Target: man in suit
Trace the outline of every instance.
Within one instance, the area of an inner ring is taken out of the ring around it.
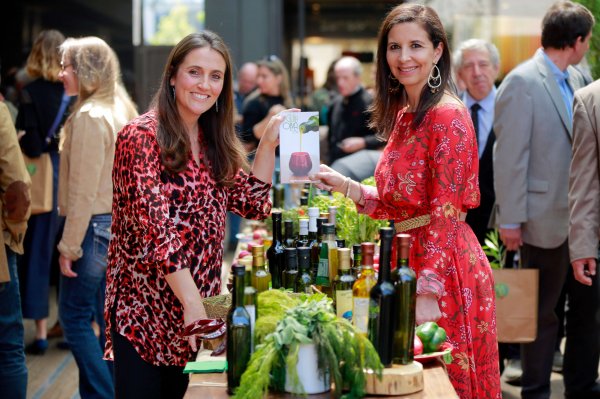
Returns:
[[[521,249],[521,257],[524,267],[539,269],[538,328],[536,341],[521,346],[523,372],[521,398],[550,398],[550,379],[558,325],[555,308],[564,285],[570,306],[566,315],[567,335],[563,372],[566,398],[600,398],[600,387],[595,382],[598,366],[597,343],[569,337],[574,330],[593,328],[595,323],[592,317],[577,317],[577,313],[589,314],[587,293],[578,285],[570,284],[566,274],[570,271],[568,243],[568,179],[571,156],[572,110],[573,92],[584,85],[583,77],[572,65],[578,64],[588,50],[594,18],[587,8],[569,1],[561,1],[552,5],[546,13],[542,23],[542,48],[538,49],[533,57],[510,72],[499,87],[496,99],[494,129],[496,140],[494,155],[494,177],[497,208],[496,221],[500,227],[500,236],[508,251]]]
[[[473,38],[460,43],[454,53],[454,66],[458,80],[462,82],[465,88],[461,98],[464,103],[470,111],[477,138],[479,158],[479,174],[480,204],[478,208],[472,209],[467,213],[466,221],[472,228],[480,244],[484,245],[485,237],[490,230],[488,226],[495,201],[493,173],[493,149],[495,141],[495,135],[493,130],[494,112],[494,105],[497,91],[494,83],[498,76],[500,63],[499,52],[495,45],[482,39]],[[501,360],[500,367],[504,380],[511,384],[520,384],[522,372],[520,363],[519,346],[515,344],[501,344],[499,348]],[[504,365],[504,359],[507,359],[506,369]]]
[[[372,97],[364,88],[361,81],[362,67],[359,60],[353,57],[345,56],[336,62],[334,69],[339,96],[334,99],[329,111],[329,161],[333,169],[355,180],[361,181],[365,178],[373,175],[381,153],[380,150],[385,144],[375,136],[375,132],[369,128],[369,114],[367,110],[372,101]]]
[[[482,245],[488,230],[488,224],[495,200],[493,180],[493,148],[495,140],[495,135],[492,128],[494,119],[494,103],[496,95],[496,89],[494,84],[499,72],[499,53],[495,45],[481,39],[470,39],[459,44],[454,54],[454,65],[459,79],[464,82],[466,89],[462,96],[462,100],[470,111],[477,137],[479,157],[479,183],[481,198],[479,207],[468,211],[466,221],[476,234],[478,240]]]
[[[583,305],[588,312],[579,316],[599,321],[597,266],[600,226],[600,176],[599,172],[600,158],[599,150],[600,146],[600,110],[598,106],[600,102],[600,79],[588,86],[577,91],[574,96],[573,121],[573,155],[570,172],[569,191],[569,206],[570,214],[569,237],[569,248],[573,274],[569,274],[568,278],[577,280],[580,284],[577,288],[588,293],[586,298],[591,302]],[[600,339],[598,324],[594,323],[593,328],[570,331],[569,339],[580,340],[591,343],[597,341],[588,349],[597,355],[600,344],[597,340]],[[587,371],[590,379],[598,377],[597,366]]]

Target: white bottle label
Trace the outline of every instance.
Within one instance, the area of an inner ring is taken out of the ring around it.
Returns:
[[[353,318],[352,316],[353,323],[358,330],[366,335],[368,332],[368,327],[369,305],[370,299],[368,298],[354,297],[353,300]]]
[[[352,318],[352,289],[346,290],[336,290],[336,313],[338,317],[344,318],[351,322]]]

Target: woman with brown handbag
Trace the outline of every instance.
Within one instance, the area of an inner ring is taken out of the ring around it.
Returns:
[[[60,58],[57,47],[66,39],[59,31],[53,30],[41,31],[34,43],[26,64],[27,74],[35,80],[23,87],[16,124],[17,130],[25,132],[19,141],[32,181],[32,212],[24,242],[24,255],[19,257],[23,318],[34,319],[36,328],[34,342],[26,346],[26,352],[30,354],[44,354],[48,346],[47,335],[47,318],[49,314],[49,295],[51,268],[56,239],[60,223],[57,207],[59,157],[58,150],[60,128],[67,116],[69,97],[64,95],[64,89],[58,78],[60,67]]]

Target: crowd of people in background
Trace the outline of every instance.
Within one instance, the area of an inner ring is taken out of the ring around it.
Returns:
[[[5,250],[0,253],[0,392],[25,399],[27,384],[26,354],[45,355],[50,337],[65,336],[61,346],[72,351],[79,370],[79,392],[82,398],[183,397],[188,379],[181,369],[197,349],[196,337],[181,337],[180,330],[207,315],[200,299],[220,293],[224,250],[233,249],[242,218],[264,219],[270,212],[269,192],[278,160],[278,127],[284,118],[281,113],[305,102],[293,97],[289,69],[276,54],[243,63],[237,71],[226,44],[217,34],[205,31],[184,37],[171,51],[152,105],[140,115],[123,85],[118,59],[111,46],[98,37],[66,38],[57,30],[44,30],[37,36],[18,82],[0,98],[0,206]],[[319,111],[326,151],[320,171],[314,178],[320,188],[339,192],[353,200],[361,213],[396,222],[396,230],[412,233],[411,265],[417,265],[417,322],[438,321],[455,346],[454,361],[448,367],[449,377],[460,398],[501,398],[500,379],[521,386],[522,399],[549,399],[551,371],[562,371],[566,398],[600,398],[598,379],[600,352],[597,265],[600,218],[599,126],[600,86],[579,66],[590,46],[594,17],[585,6],[562,0],[549,7],[542,21],[541,46],[532,57],[509,72],[497,87],[501,54],[492,42],[472,37],[451,49],[443,25],[433,8],[416,4],[397,5],[383,20],[378,38],[373,89],[366,89],[360,60],[342,55],[331,63],[324,86],[315,91],[304,110]],[[523,266],[540,270],[537,338],[530,344],[496,346],[493,276],[482,247],[489,232],[496,227],[509,254],[509,268],[515,255]],[[32,170],[26,160],[49,156],[52,169],[52,207],[41,212],[29,210]],[[51,284],[56,284],[59,320],[48,330]],[[24,343],[23,318],[34,320],[33,342]],[[361,184],[362,179],[375,176],[376,188]]]

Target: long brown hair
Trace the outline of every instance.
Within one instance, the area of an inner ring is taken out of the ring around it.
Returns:
[[[219,96],[215,105],[201,115],[198,120],[207,147],[205,155],[208,159],[212,176],[218,184],[231,185],[239,169],[248,167],[245,152],[239,139],[235,132],[234,120],[233,83],[231,58],[227,46],[218,35],[210,31],[203,31],[198,33],[193,33],[185,37],[174,47],[169,56],[161,80],[161,85],[153,100],[153,108],[157,109],[158,119],[158,126],[157,137],[161,153],[161,162],[171,172],[180,172],[185,169],[188,162],[191,145],[187,131],[183,122],[179,115],[175,99],[171,92],[170,81],[172,76],[176,75],[179,67],[189,53],[198,48],[209,47],[221,54],[226,63],[226,67],[222,92]]]
[[[58,75],[60,71],[60,61],[59,46],[64,42],[65,38],[61,32],[52,29],[50,30],[44,30],[40,32],[35,41],[26,63],[26,68],[27,72],[31,77],[36,78],[41,77],[48,81],[55,82],[59,81]]]
[[[377,131],[385,139],[389,138],[394,126],[398,111],[407,104],[408,99],[405,88],[400,84],[397,91],[392,90],[391,71],[387,61],[387,54],[388,34],[396,24],[413,22],[418,23],[427,33],[435,48],[443,43],[443,52],[437,64],[440,71],[442,82],[439,90],[432,94],[427,85],[423,88],[412,124],[413,129],[420,125],[429,109],[438,103],[446,90],[454,91],[454,86],[451,77],[451,59],[447,37],[440,19],[436,12],[430,7],[418,4],[405,3],[396,7],[387,15],[380,28],[378,40],[376,63],[376,83],[374,100],[370,108],[372,114],[370,123],[370,127]]]

